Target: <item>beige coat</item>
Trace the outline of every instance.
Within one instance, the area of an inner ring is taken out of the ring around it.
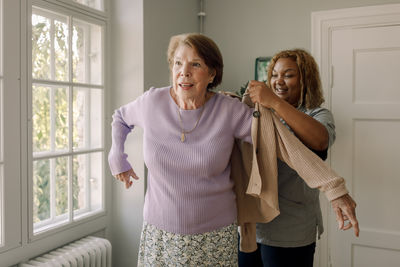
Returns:
[[[235,183],[235,189],[237,203],[239,232],[241,237],[240,242],[240,251],[251,252],[257,250],[256,237],[256,222],[265,223],[270,221],[279,215],[277,169],[277,157],[286,163],[300,175],[311,188],[317,188],[324,192],[328,200],[333,200],[348,193],[344,179],[339,176],[323,161],[306,147],[284,126],[272,111],[256,104],[255,112],[259,111],[259,117],[253,115],[252,127],[251,131],[253,144],[236,142],[233,151],[231,161],[232,167],[231,176]]]

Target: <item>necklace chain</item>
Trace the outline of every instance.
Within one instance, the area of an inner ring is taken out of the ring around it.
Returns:
[[[184,142],[185,140],[185,134],[188,134],[194,131],[198,125],[199,122],[201,118],[205,108],[205,103],[202,108],[202,110],[194,126],[191,130],[187,131],[185,131],[183,126],[183,122],[179,108],[179,106],[177,110],[180,124],[181,130],[181,142]]]

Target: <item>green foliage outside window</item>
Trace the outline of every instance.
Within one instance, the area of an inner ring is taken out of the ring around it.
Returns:
[[[34,183],[33,190],[34,199],[33,204],[33,211],[34,217],[33,219],[34,223],[50,218],[50,184],[49,177],[50,179],[49,166],[49,160],[39,160],[34,162],[34,166],[33,183]]]

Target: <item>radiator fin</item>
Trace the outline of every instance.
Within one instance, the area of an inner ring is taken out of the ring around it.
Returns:
[[[57,249],[23,263],[19,264],[19,267],[91,267],[111,267],[111,243],[106,239],[89,236],[76,241]]]

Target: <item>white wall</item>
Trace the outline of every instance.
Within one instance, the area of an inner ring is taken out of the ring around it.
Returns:
[[[271,56],[279,50],[296,47],[311,50],[311,12],[315,11],[373,5],[377,5],[393,3],[399,3],[399,0],[338,0],[334,1],[326,0],[252,0],[245,1],[239,0],[205,0],[205,10],[206,14],[205,25],[205,34],[212,38],[220,47],[224,60],[224,75],[223,82],[220,88],[224,90],[231,90],[235,91],[249,79],[254,79],[254,67],[255,59],[260,56]]]
[[[106,114],[108,118],[107,123],[111,123],[111,117],[113,110],[140,95],[143,91],[143,0],[113,0],[111,4],[111,91],[110,95],[111,105],[110,114]],[[130,190],[126,190],[123,184],[117,181],[110,176],[106,178],[114,180],[112,184],[111,235],[110,241],[112,242],[113,250],[113,267],[134,266],[132,263],[136,261],[136,257],[138,248],[138,243],[142,222],[142,212],[144,193],[144,167],[141,137],[142,131],[134,131],[134,134],[130,135],[126,144],[126,151],[129,156],[129,160],[137,174],[142,179],[134,184]]]
[[[161,87],[169,85],[169,73],[166,53],[169,42],[171,36],[182,33],[194,32],[198,32],[198,0],[170,0],[166,1],[158,0],[144,0],[144,53],[145,57],[144,64],[144,85],[145,91],[152,86]]]

